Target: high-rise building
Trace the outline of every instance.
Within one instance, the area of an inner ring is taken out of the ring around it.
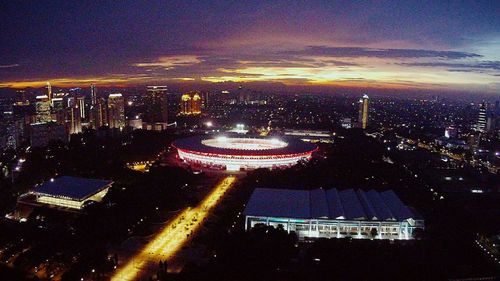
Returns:
[[[201,114],[202,104],[202,99],[200,93],[196,91],[192,92],[186,93],[181,96],[180,107],[180,112],[178,112],[182,115],[196,115]]]
[[[108,125],[107,120],[108,120],[107,113],[107,109],[106,102],[105,100],[101,98],[102,99],[97,99],[96,104],[95,104],[91,106],[90,115],[90,126],[95,129],[97,129],[103,126],[107,126]]]
[[[476,125],[476,130],[480,132],[484,132],[486,131],[487,121],[487,106],[486,102],[483,102],[480,107],[479,110],[478,119]]]
[[[78,106],[75,106],[67,108],[67,116],[66,123],[68,130],[69,134],[77,134],[82,132],[80,109],[79,110]]]
[[[484,129],[489,132],[496,130],[496,129],[500,127],[498,125],[500,118],[500,117],[493,114],[490,114],[487,118],[486,128]]]
[[[108,109],[109,127],[112,128],[117,128],[121,130],[121,129],[125,128],[125,111],[124,113],[125,103],[124,98],[121,93],[116,93],[114,94],[110,94],[108,98]]]
[[[86,118],[86,111],[85,98],[84,96],[80,96],[78,97],[77,98],[77,104],[80,111],[81,118]]]
[[[47,96],[50,103],[52,99],[52,91],[50,82],[47,82]]]
[[[96,84],[91,84],[90,88],[91,98],[91,105],[93,105],[97,104],[97,89],[95,85]]]
[[[202,108],[207,109],[209,104],[209,92],[203,92],[202,95]]]
[[[196,92],[193,96],[191,101],[192,103],[191,109],[192,111],[191,113],[196,115],[197,114],[201,114],[202,100],[200,94]]]
[[[368,95],[365,94],[359,101],[359,109],[358,122],[358,126],[363,129],[366,129],[368,125],[369,105],[369,99]]]
[[[246,89],[242,86],[240,85],[238,88],[238,103],[241,104],[248,104],[250,101],[250,91]]]
[[[183,115],[187,115],[191,113],[191,97],[190,95],[186,93],[181,96],[180,107],[180,114]]]
[[[51,114],[51,109],[50,102],[48,98],[48,96],[45,95],[41,96],[37,96],[35,105],[36,111],[35,123],[41,123],[48,122],[52,121]]]
[[[4,117],[0,122],[0,150],[7,148],[16,149],[20,145],[21,137],[23,129],[23,119],[15,119],[11,111],[8,117]]]
[[[30,104],[29,100],[26,95],[26,91],[24,90],[17,90],[16,92],[17,96],[17,100],[16,104],[19,105],[28,105]]]
[[[66,107],[73,107],[77,105],[76,98],[72,96],[68,96],[67,99],[67,103]]]
[[[51,101],[51,105],[53,110],[56,111],[63,110],[65,108],[63,98],[61,97],[53,97]]]
[[[144,103],[146,107],[145,113],[142,119],[144,127],[149,130],[164,130],[167,128],[168,120],[168,107],[167,90],[167,86],[147,86],[147,94],[145,98]]]

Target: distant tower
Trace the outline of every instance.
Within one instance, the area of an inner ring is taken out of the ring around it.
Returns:
[[[183,115],[187,115],[191,114],[191,97],[188,93],[181,95],[180,108],[180,114]]]
[[[480,107],[479,110],[478,118],[476,126],[476,130],[480,132],[484,132],[486,131],[487,119],[487,106],[486,102],[483,102]]]
[[[109,127],[112,128],[117,128],[121,130],[125,127],[125,114],[124,110],[125,106],[125,102],[123,97],[121,93],[117,93],[115,94],[110,94],[108,98],[108,109]]]
[[[44,96],[37,96],[35,105],[36,115],[35,122],[38,123],[43,123],[52,121],[51,114],[51,105],[49,100],[47,96],[43,95]]]
[[[168,107],[167,90],[167,86],[147,86],[147,94],[145,100],[146,110],[143,119],[147,126],[149,125],[153,130],[164,130],[167,128],[168,120]],[[149,129],[149,127],[145,128]]]
[[[191,114],[197,115],[202,113],[201,112],[202,100],[200,94],[197,92],[195,92],[191,100]]]
[[[97,89],[95,85],[96,84],[91,84],[90,88],[91,96],[91,104],[94,105],[97,103]]]
[[[50,82],[47,82],[47,95],[49,103],[52,101],[52,91]]]
[[[189,92],[182,95],[181,97],[180,106],[180,110],[179,114],[182,115],[197,115],[201,114],[202,110],[202,98],[200,93],[196,91],[192,91],[194,92]]]
[[[205,109],[207,109],[209,104],[209,92],[203,92],[202,95],[202,107]]]
[[[92,105],[90,112],[90,124],[92,128],[97,129],[103,126],[109,125],[107,123],[107,112],[106,101],[103,99],[97,99],[96,104]]]
[[[77,104],[80,110],[81,119],[82,118],[86,118],[85,97],[83,96],[81,96],[77,98]]]
[[[82,128],[80,110],[77,105],[67,108],[67,126],[69,134],[77,134],[82,132]]]
[[[366,129],[368,125],[368,119],[369,103],[369,99],[368,95],[365,94],[359,101],[359,109],[358,122],[358,126],[363,129]]]

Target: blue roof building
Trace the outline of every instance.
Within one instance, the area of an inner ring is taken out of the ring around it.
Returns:
[[[62,176],[43,183],[33,188],[27,195],[34,196],[37,203],[58,207],[74,209],[82,209],[87,202],[92,201],[100,202],[107,193],[113,182],[108,180],[104,180],[83,178],[66,176]]]
[[[380,192],[373,190],[368,191],[348,189],[342,190],[332,189],[296,190],[282,189],[256,188],[252,194],[244,211],[246,218],[245,228],[248,229],[260,223],[274,226],[283,225],[287,231],[295,231],[300,238],[341,237],[390,239],[412,239],[414,230],[418,228],[424,229],[424,220],[416,211],[404,204],[392,190]]]

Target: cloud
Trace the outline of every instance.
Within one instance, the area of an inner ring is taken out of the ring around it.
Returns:
[[[147,62],[135,63],[132,65],[138,67],[157,68],[171,69],[179,66],[187,66],[201,63],[202,61],[198,56],[192,55],[178,55],[174,56],[163,56],[152,62]]]
[[[455,68],[449,71],[467,71],[467,69],[472,70],[476,69],[493,70],[500,70],[500,61],[481,61],[479,62],[462,63],[442,62],[426,62],[420,63],[416,62],[408,63],[398,63],[398,65],[406,66],[423,67],[436,67]]]
[[[342,57],[365,57],[388,58],[438,58],[453,59],[478,58],[482,56],[474,53],[451,51],[442,51],[418,49],[384,49],[374,48],[352,47],[339,47],[317,46],[310,46],[302,50],[283,51],[282,54],[296,55],[315,56]]]
[[[17,64],[9,64],[7,65],[0,65],[0,69],[11,68],[19,67],[21,65]]]

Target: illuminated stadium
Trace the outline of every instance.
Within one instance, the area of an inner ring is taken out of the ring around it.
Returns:
[[[292,166],[303,160],[309,160],[313,152],[317,150],[317,146],[297,139],[289,138],[283,139],[259,137],[237,136],[229,135],[231,136],[198,136],[181,139],[174,141],[173,145],[178,151],[179,158],[192,165],[198,165],[211,168],[231,170],[246,170],[260,168],[280,168]]]

